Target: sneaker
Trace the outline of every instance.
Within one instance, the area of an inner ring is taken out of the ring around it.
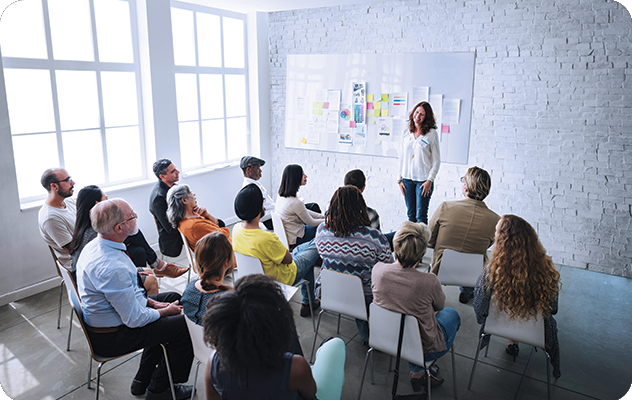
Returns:
[[[309,304],[302,304],[300,310],[300,316],[303,317],[308,317],[310,316],[312,312],[310,311],[318,309],[320,306],[320,300],[318,299],[314,299],[312,303],[312,309],[310,310]]]
[[[182,267],[169,263],[161,270],[155,269],[153,270],[154,274],[157,278],[167,277],[171,278],[175,278],[181,276],[189,270],[189,267]]]
[[[174,389],[176,397],[176,400],[183,400],[190,399],[193,391],[193,385],[178,385],[174,385]],[[170,388],[168,388],[164,391],[159,393],[155,393],[149,390],[146,391],[145,398],[147,400],[172,400],[172,396]]]
[[[463,304],[467,304],[469,300],[473,298],[474,297],[474,293],[472,292],[461,292],[459,296],[459,302]]]
[[[143,382],[139,380],[135,379],[133,379],[130,390],[132,395],[137,396],[145,395],[146,390],[149,384],[149,382]]]

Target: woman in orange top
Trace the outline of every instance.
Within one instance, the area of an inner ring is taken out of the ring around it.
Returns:
[[[218,220],[214,217],[205,209],[197,205],[196,197],[190,190],[189,186],[185,184],[175,185],[167,192],[167,216],[171,224],[181,232],[186,238],[189,246],[194,252],[197,241],[209,233],[219,231],[225,234],[230,240],[230,232],[227,228],[218,226]]]

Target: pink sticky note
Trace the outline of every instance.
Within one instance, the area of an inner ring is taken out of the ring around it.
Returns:
[[[373,102],[367,102],[367,110],[372,110],[374,109]]]
[[[448,125],[443,125],[442,123],[441,132],[442,133],[450,133],[450,126]]]
[[[323,105],[323,109],[328,109],[329,107],[329,102],[324,102]]]
[[[350,128],[355,128],[356,126],[356,122],[354,121],[350,121]]]

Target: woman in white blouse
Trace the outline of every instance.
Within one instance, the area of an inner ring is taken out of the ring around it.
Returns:
[[[297,196],[298,189],[307,183],[307,178],[301,166],[296,164],[291,164],[286,166],[283,172],[280,186],[278,192],[279,196],[276,202],[275,211],[283,221],[290,247],[311,241],[315,237],[316,229],[320,223],[324,222],[324,215],[307,209],[305,205]]]
[[[398,181],[399,186],[407,206],[407,214],[409,221],[428,223],[428,206],[434,187],[433,183],[440,166],[440,149],[434,114],[429,103],[424,101],[416,104],[409,116],[409,126],[403,131],[402,144],[399,166],[400,175]]]

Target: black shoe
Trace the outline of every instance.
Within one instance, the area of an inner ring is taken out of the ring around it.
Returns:
[[[422,377],[416,379],[411,377],[411,383],[412,387],[415,392],[420,392],[423,386],[427,388],[427,381],[428,379],[427,372],[424,371]],[[439,386],[444,383],[444,379],[436,377],[435,375],[431,373],[431,387],[434,388]]]
[[[301,305],[300,314],[301,317],[308,317],[311,315],[311,311],[314,310],[318,309],[320,306],[320,300],[316,299],[314,299],[312,303],[312,309],[310,310],[309,304],[303,304]]]
[[[506,348],[506,352],[510,355],[513,356],[514,362],[519,353],[519,348],[518,344],[510,343],[512,344],[508,344]]]
[[[149,382],[143,382],[139,381],[141,380],[133,379],[130,390],[131,390],[131,394],[135,396],[140,396],[145,395],[146,390],[149,384]]]
[[[474,296],[473,292],[461,292],[459,296],[459,302],[465,304],[467,304],[469,300],[473,298]]]
[[[178,385],[174,385],[174,389],[176,397],[176,400],[183,400],[190,399],[193,391],[193,385]],[[148,390],[146,391],[145,398],[147,400],[172,400],[171,390],[168,388],[164,391],[159,393],[155,393]]]

